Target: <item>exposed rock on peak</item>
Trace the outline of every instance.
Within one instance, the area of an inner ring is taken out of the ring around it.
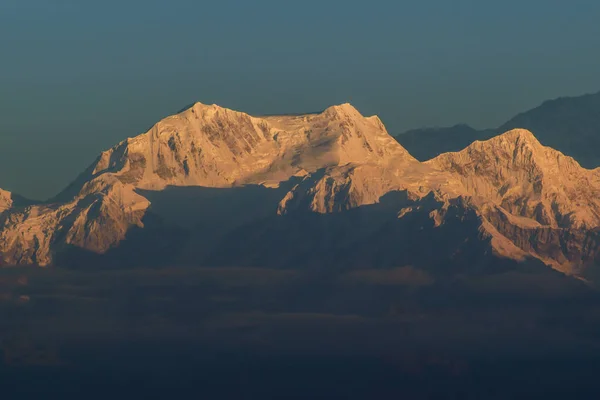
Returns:
[[[569,231],[596,230],[600,225],[600,181],[597,171],[585,170],[573,159],[553,149],[541,145],[531,132],[521,129],[516,129],[488,140],[475,142],[460,152],[443,154],[428,162],[433,167],[451,172],[457,175],[465,193],[472,196],[474,204],[492,229],[486,230],[500,241],[504,242],[508,239],[521,249],[563,270],[570,270],[569,266],[576,258],[592,260],[595,256],[596,249],[591,249],[582,243],[575,245],[572,240],[569,246],[580,247],[580,251],[565,250],[567,238],[560,236]],[[541,235],[555,235],[550,244],[542,245]],[[554,248],[552,257],[548,253],[548,247]],[[503,236],[501,241],[497,235]]]
[[[346,116],[350,115],[351,116],[355,116],[360,115],[359,111],[352,105],[349,103],[342,103],[344,104],[334,105],[329,107],[323,111],[323,114],[338,114]]]
[[[13,202],[11,193],[0,189],[0,213],[12,207]]]
[[[14,193],[0,189],[0,213],[16,207],[23,207],[35,204],[35,201],[30,200]]]
[[[147,133],[126,140],[102,154],[91,171],[90,177],[108,173],[114,175],[122,182],[146,189],[161,189],[168,185],[197,185],[215,187],[224,187],[267,180],[285,181],[302,169],[312,173],[321,168],[355,162],[389,163],[390,159],[401,158],[412,161],[412,157],[390,137],[378,118],[365,118],[355,108],[348,104],[330,107],[321,113],[296,116],[279,116],[257,117],[213,105],[196,104],[181,113],[164,119],[151,128]]]
[[[444,154],[426,163],[439,169],[451,171],[459,175],[466,190],[485,202],[493,201],[517,215],[530,217],[541,224],[556,227],[593,228],[600,225],[600,190],[597,172],[584,169],[573,159],[555,150],[541,145],[531,132],[526,130],[516,129],[483,142],[475,142],[461,152]]]
[[[375,164],[347,164],[342,166],[330,168],[319,173],[306,176],[302,182],[294,186],[281,201],[278,207],[278,214],[282,215],[297,210],[308,210],[319,213],[327,213],[338,212],[366,205],[377,203],[382,196],[391,191],[404,189],[395,170]]]

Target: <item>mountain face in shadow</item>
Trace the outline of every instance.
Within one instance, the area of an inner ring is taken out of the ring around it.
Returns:
[[[583,167],[592,169],[600,166],[600,152],[596,149],[600,148],[600,92],[576,97],[564,97],[547,101],[535,108],[519,114],[496,129],[477,130],[466,125],[458,125],[451,127],[415,129],[395,136],[399,143],[418,159],[424,161],[444,153],[462,150],[475,140],[486,140],[498,134],[514,129],[526,129],[534,133],[541,143],[576,159]]]
[[[448,206],[444,225],[437,227],[429,214],[442,205],[433,195],[417,200],[410,200],[406,191],[389,192],[377,203],[335,213],[317,213],[304,209],[283,215],[275,213],[286,185],[275,189],[257,185],[234,188],[170,187],[160,191],[144,191],[140,193],[153,203],[143,220],[144,228],[133,228],[119,246],[103,254],[99,254],[74,247],[64,249],[57,259],[57,265],[78,269],[183,266],[237,267],[309,270],[334,274],[342,272],[373,269],[392,270],[399,267],[412,266],[438,277],[475,276],[515,271],[520,272],[555,273],[538,260],[531,258],[520,262],[495,256],[489,239],[481,239],[480,220],[476,213],[460,200]],[[399,218],[399,212],[407,207],[415,210]]]

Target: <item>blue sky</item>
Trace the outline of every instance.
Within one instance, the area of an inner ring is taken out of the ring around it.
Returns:
[[[99,152],[125,138],[142,132],[158,120],[197,100],[254,113],[315,111],[336,103],[351,102],[364,114],[378,114],[392,133],[416,127],[468,123],[477,127],[495,127],[514,115],[553,97],[600,91],[600,1],[507,0],[500,1],[468,0],[371,1],[191,1],[187,0],[143,1],[0,0],[0,187],[35,197],[47,197],[58,191],[94,160]]]

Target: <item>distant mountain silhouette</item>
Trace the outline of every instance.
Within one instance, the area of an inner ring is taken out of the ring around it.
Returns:
[[[547,101],[538,107],[518,115],[500,127],[498,131],[504,131],[514,128],[524,128],[533,132],[542,144],[556,149],[574,158],[585,168],[595,168],[600,166],[600,92],[576,97],[564,97],[553,100]]]
[[[465,124],[460,124],[450,127],[442,127],[415,129],[406,132],[400,135],[395,136],[399,143],[412,155],[420,161],[425,161],[447,152],[453,152],[461,150],[476,140],[486,140],[496,135],[496,131],[492,130],[477,130]]]
[[[413,156],[422,161],[435,157],[446,152],[461,150],[476,140],[484,140],[509,130],[519,128],[526,129],[534,133],[541,143],[576,159],[583,167],[592,169],[600,166],[600,108],[600,92],[576,97],[563,97],[547,101],[535,108],[519,114],[496,129],[477,130],[465,124],[461,124],[449,127],[413,129],[395,136],[399,143],[409,151]]]

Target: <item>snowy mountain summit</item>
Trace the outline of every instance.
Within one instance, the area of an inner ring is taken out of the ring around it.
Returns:
[[[160,235],[150,234],[158,226],[177,226],[160,215],[159,208],[173,208],[198,221],[190,226],[178,227],[183,234],[167,259],[170,264],[181,262],[203,264],[223,262],[256,265],[280,262],[283,266],[329,260],[343,264],[352,262],[401,264],[421,258],[429,260],[433,251],[448,259],[456,259],[460,253],[513,261],[538,260],[565,273],[584,277],[599,264],[600,170],[583,169],[575,160],[540,144],[531,132],[517,128],[486,141],[476,141],[461,152],[443,154],[427,162],[419,162],[389,135],[379,117],[363,117],[350,103],[331,107],[318,114],[258,117],[216,106],[196,103],[188,109],[160,121],[147,132],[123,141],[100,155],[93,164],[49,204],[14,205],[10,193],[0,190],[0,265],[59,265],[66,254],[95,255],[117,254],[132,263],[136,254],[126,256],[127,245],[135,241],[159,240]],[[211,220],[211,210],[217,206],[206,199],[218,196],[240,198],[254,192],[258,201],[238,201],[236,207],[222,214],[218,222]],[[153,198],[162,198],[175,191],[194,194],[192,205],[185,210],[173,200],[162,205]],[[425,249],[401,250],[416,231],[428,233],[421,242]],[[211,226],[210,240],[198,241],[200,230]],[[278,250],[294,256],[277,261],[269,257]],[[449,243],[471,243],[458,253]],[[316,242],[311,236],[327,234],[327,241]],[[256,242],[236,239],[254,237]]]

